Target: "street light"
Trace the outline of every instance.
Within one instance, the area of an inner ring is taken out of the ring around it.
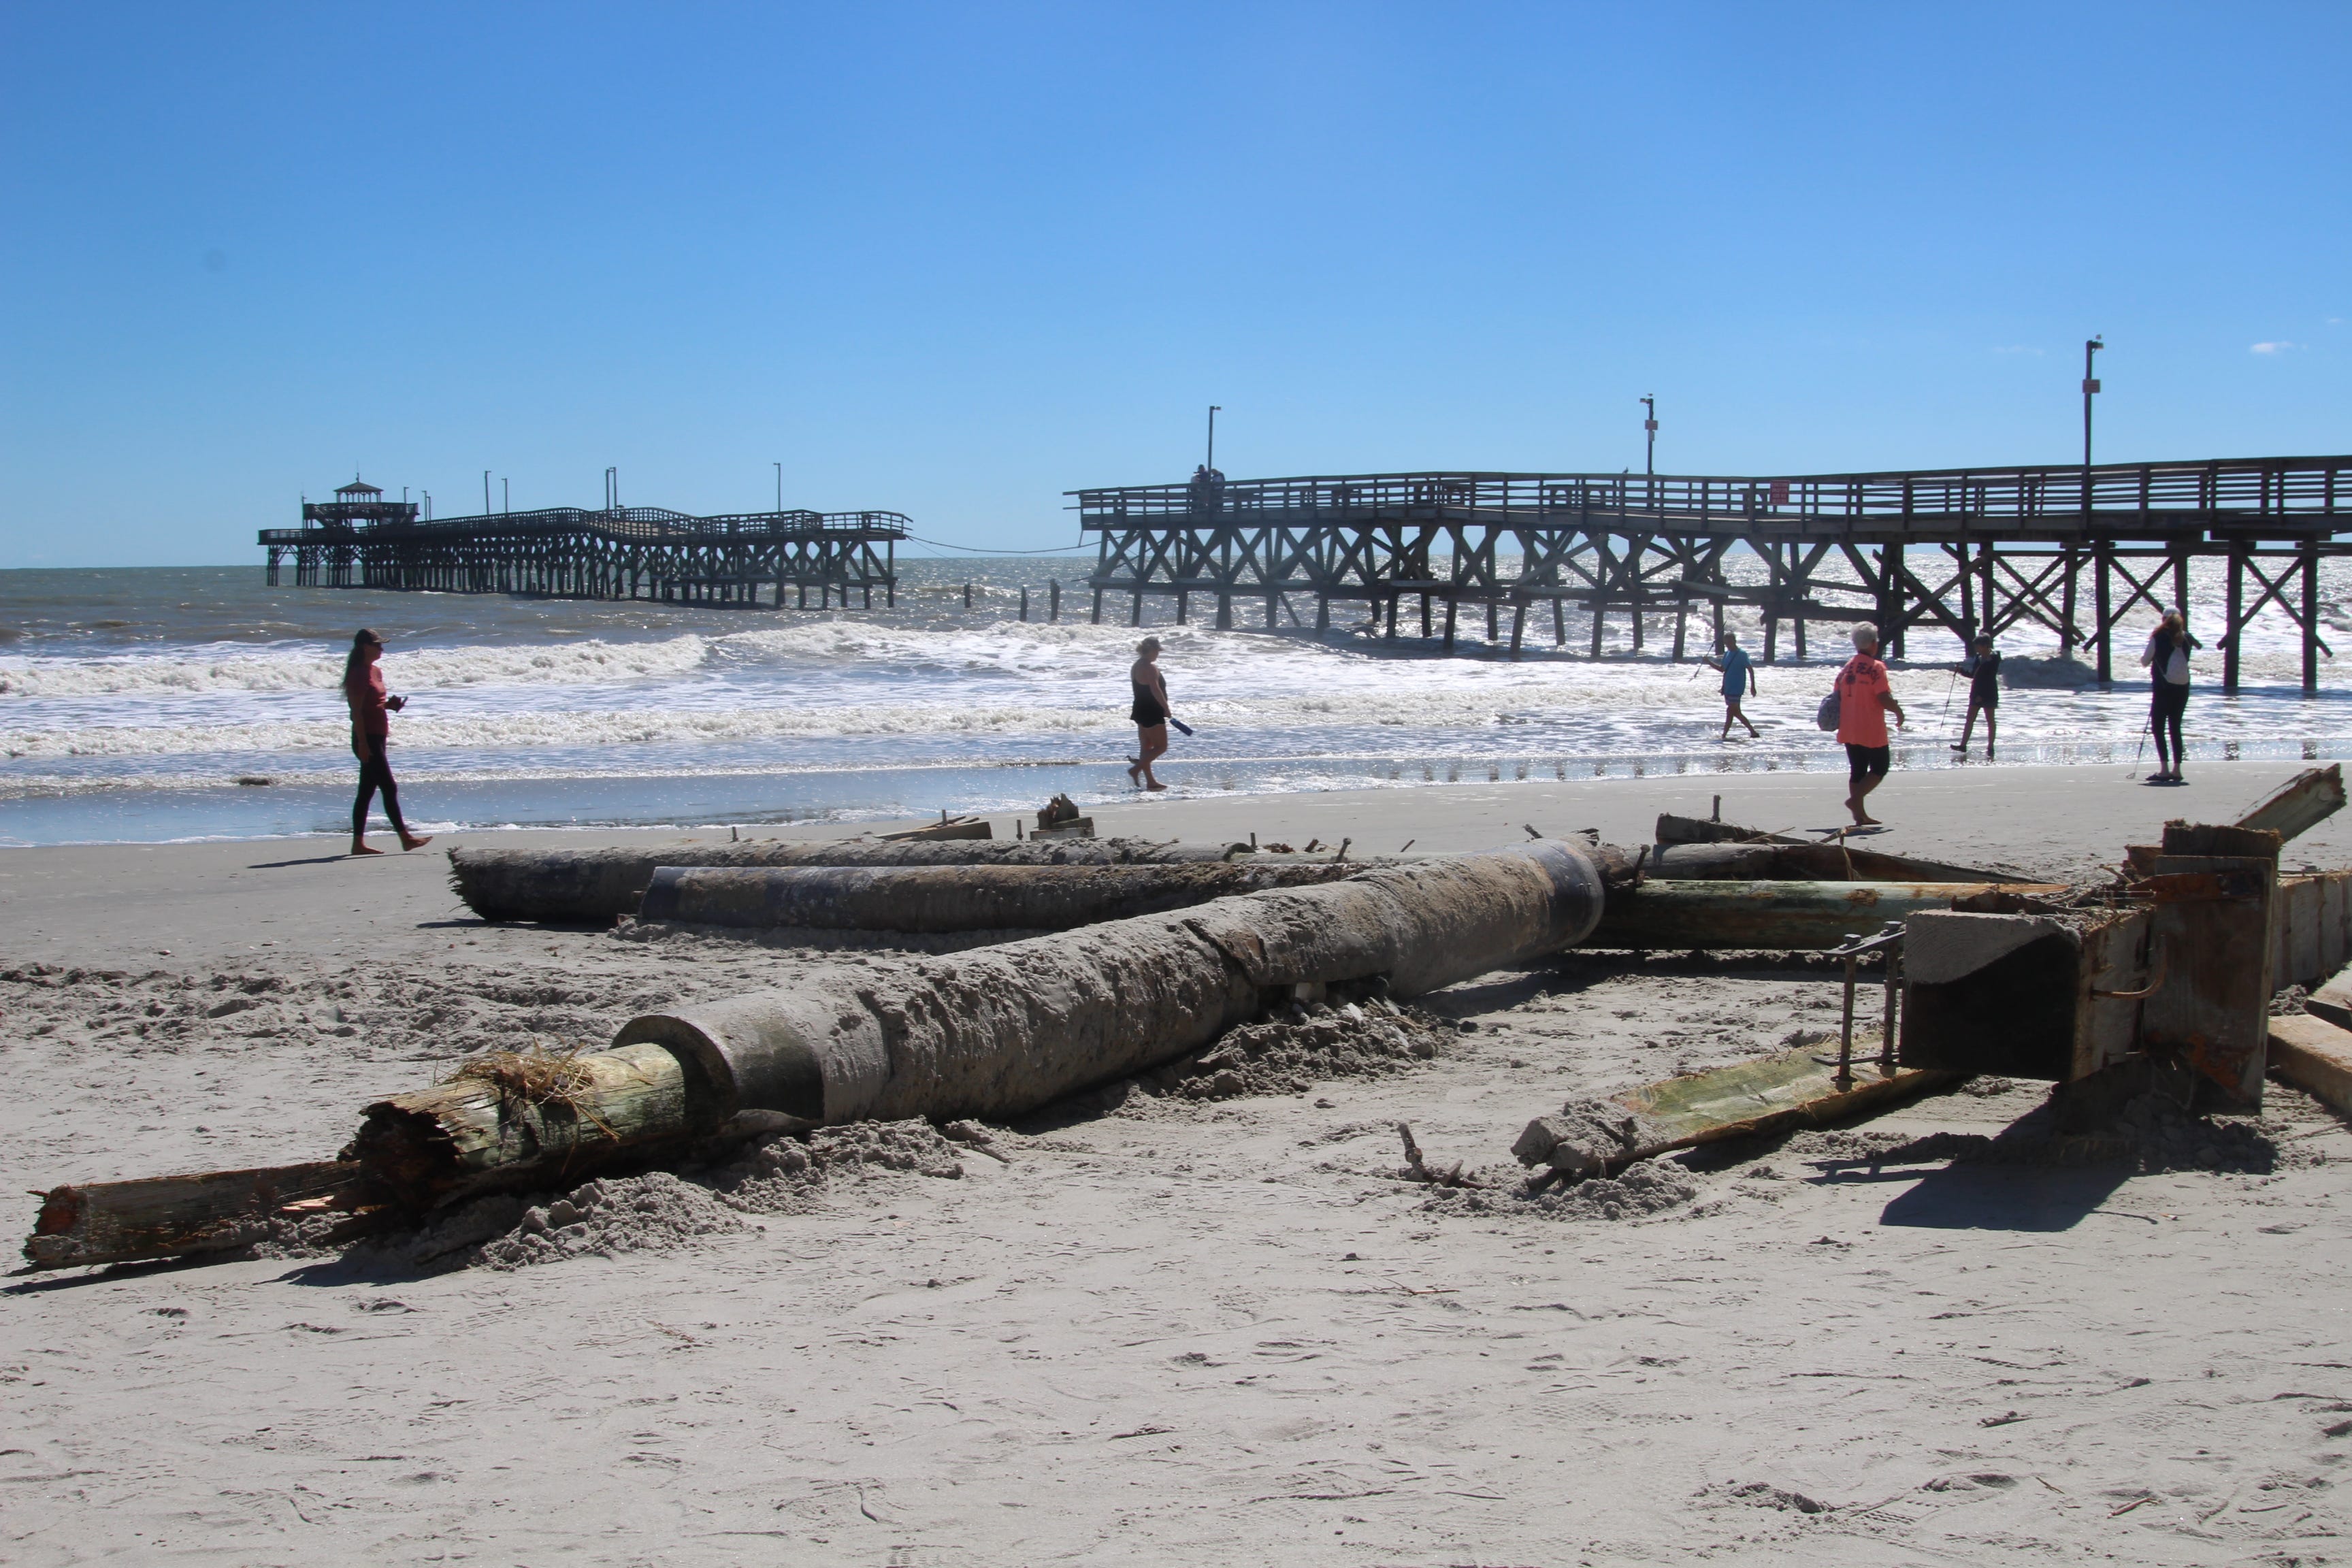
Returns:
[[[2095,374],[2095,354],[2105,347],[2102,334],[2086,341],[2084,346],[2084,370],[2081,386],[2083,400],[2083,444],[2082,506],[2085,528],[2089,525],[2093,510],[2093,399],[2101,390],[2101,384]]]
[[[2095,336],[2084,343],[2084,372],[2081,388],[2084,399],[2084,465],[2086,469],[2092,465],[2093,397],[2103,389],[2095,374],[2095,354],[2105,347],[2102,336]]]
[[[490,500],[490,487],[491,470],[483,470],[484,489],[484,516],[490,515],[492,510]]]
[[[510,515],[511,511],[510,496],[510,479],[507,477],[500,477],[501,508],[503,513]]]
[[[1645,463],[1645,475],[1654,475],[1654,447],[1658,422],[1655,416],[1654,396],[1646,395],[1637,400],[1644,405],[1646,412],[1644,426],[1646,440]]]
[[[1207,460],[1204,466],[1210,472],[1214,472],[1214,415],[1221,410],[1221,405],[1210,405],[1208,411]]]
[[[776,487],[776,510],[779,514],[782,511],[782,500],[781,461],[772,464],[775,470]]]

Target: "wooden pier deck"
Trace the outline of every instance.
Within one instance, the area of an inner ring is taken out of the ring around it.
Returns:
[[[1129,619],[1139,623],[1146,597],[1173,597],[1177,620],[1189,620],[1193,595],[1210,595],[1220,628],[1234,625],[1234,601],[1262,601],[1267,626],[1311,598],[1318,629],[1328,627],[1333,603],[1360,602],[1394,638],[1402,600],[1417,599],[1423,637],[1440,610],[1449,650],[1462,605],[1511,613],[1510,648],[1519,651],[1530,606],[1550,605],[1554,642],[1566,643],[1566,605],[1589,612],[1591,655],[1600,657],[1608,616],[1626,616],[1638,650],[1647,617],[1672,615],[1674,656],[1685,657],[1694,611],[1719,631],[1726,605],[1748,605],[1763,616],[1765,661],[1776,658],[1784,625],[1801,658],[1810,622],[1873,622],[1898,655],[1911,627],[1938,626],[1962,637],[2032,622],[2095,656],[2098,679],[2111,678],[2116,626],[2136,608],[2186,605],[2192,560],[2226,562],[2226,627],[2192,627],[2222,652],[2225,689],[2240,685],[2239,632],[2266,605],[2282,609],[2301,630],[2303,689],[2316,689],[2321,636],[2318,561],[2352,550],[2352,457],[2285,457],[2168,463],[1931,470],[1759,478],[1557,473],[1392,473],[1088,489],[1069,492],[1100,550],[1089,584],[1097,622],[1107,594],[1130,595]],[[1743,548],[1762,563],[1761,582],[1734,580],[1726,561]]]

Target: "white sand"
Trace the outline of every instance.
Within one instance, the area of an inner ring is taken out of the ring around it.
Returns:
[[[261,1261],[20,1278],[0,1300],[0,1537],[8,1561],[996,1564],[1083,1562],[1404,1564],[1681,1562],[1706,1553],[1760,1563],[2319,1563],[2346,1557],[2334,1481],[2352,1442],[2345,1247],[2352,1136],[2305,1098],[2273,1087],[2267,1132],[2284,1152],[2274,1175],[1840,1164],[1855,1134],[1812,1134],[1676,1173],[1698,1196],[1652,1218],[1614,1222],[1430,1213],[1427,1190],[1393,1180],[1401,1119],[1437,1161],[1498,1162],[1521,1123],[1563,1100],[1767,1048],[1834,1008],[1833,985],[1790,972],[1691,973],[1577,959],[1456,987],[1433,1005],[1480,1026],[1422,1070],[1214,1105],[1138,1099],[1002,1133],[1010,1165],[971,1154],[961,1181],[886,1173],[838,1184],[818,1206],[674,1250],[418,1277],[383,1264]],[[11,851],[1,857],[5,1171],[16,1187],[329,1154],[372,1096],[424,1083],[457,1054],[520,1037],[598,1040],[635,1010],[790,977],[803,955],[711,942],[479,926],[449,896],[438,851],[353,864],[311,842]],[[1145,802],[1096,814],[1104,832],[1460,849],[1589,826],[1630,844],[1663,808],[1779,826],[1829,826],[1842,781],[1814,773]],[[1885,847],[2046,872],[2088,869],[2177,814],[2225,820],[2292,769],[2212,765],[2187,790],[2149,789],[2095,768],[1897,774],[1881,794]],[[2029,1087],[1927,1101],[1864,1131],[1996,1131],[2039,1101]],[[2352,824],[2329,823],[2289,859],[2347,864]]]

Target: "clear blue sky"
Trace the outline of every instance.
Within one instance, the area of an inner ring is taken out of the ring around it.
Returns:
[[[8,0],[0,21],[0,566],[256,562],[251,534],[352,476],[432,491],[443,515],[478,509],[483,468],[512,479],[514,505],[597,504],[611,463],[628,502],[707,511],[768,506],[781,460],[787,505],[901,509],[931,538],[1001,548],[1070,542],[1066,488],[1181,479],[1199,458],[1204,405],[1220,403],[1219,465],[1234,477],[1420,468],[1639,469],[1641,393],[1659,397],[1662,470],[1736,474],[2070,460],[2079,454],[2080,343],[2105,332],[2100,457],[2118,459],[2352,450],[2352,97],[2343,89],[2352,8],[2340,4],[1122,5],[54,5]]]

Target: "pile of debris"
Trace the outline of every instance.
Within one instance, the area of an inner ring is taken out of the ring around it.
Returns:
[[[1561,1215],[1637,1215],[1688,1201],[1675,1173],[1641,1164],[1663,1152],[1851,1117],[1986,1072],[2053,1082],[2064,1137],[2108,1136],[2201,1168],[2249,1168],[2260,1151],[2200,1141],[2139,1092],[2159,1074],[2183,1114],[2258,1110],[2267,1067],[2352,1110],[2352,999],[2319,984],[2352,958],[2352,873],[2281,877],[2279,846],[2345,804],[2340,769],[2311,770],[2232,826],[2168,824],[2160,845],[2132,847],[2110,884],[2077,889],[1668,816],[1633,856],[1588,837],[1374,864],[1269,855],[1240,844],[1205,848],[1076,837],[1001,844],[950,820],[909,840],[826,845],[735,844],[678,852],[453,852],[461,890],[492,918],[598,919],[693,907],[761,921],[927,931],[1030,923],[1053,933],[940,957],[868,960],[773,988],[635,1017],[602,1049],[555,1064],[514,1059],[365,1108],[361,1131],[335,1161],[51,1190],[26,1253],[40,1268],[219,1251],[289,1223],[311,1244],[434,1217],[438,1245],[496,1263],[597,1248],[603,1222],[695,1236],[725,1226],[754,1191],[783,1203],[829,1161],[950,1173],[925,1119],[1017,1117],[1089,1087],[1138,1081],[1194,1100],[1301,1089],[1318,1078],[1397,1070],[1438,1056],[1444,1034],[1398,1000],[1577,947],[1814,950],[1844,968],[1846,998],[1838,1038],[1566,1107],[1530,1124],[1512,1152],[1543,1175],[1517,1194],[1433,1177],[1442,1204],[1515,1203]],[[733,1185],[685,1173],[755,1143]],[[2311,989],[2305,1013],[2270,1017],[2271,997],[2288,984]],[[561,1199],[514,1198],[580,1177]]]

